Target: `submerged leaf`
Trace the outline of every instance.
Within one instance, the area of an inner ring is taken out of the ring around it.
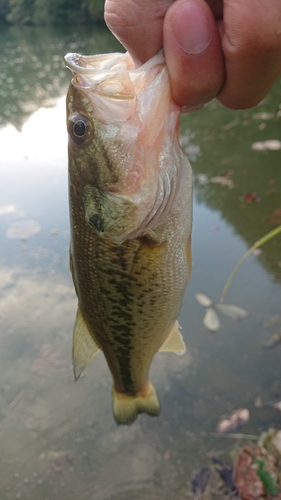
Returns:
[[[261,142],[254,142],[251,147],[252,147],[252,149],[257,151],[272,150],[280,150],[281,148],[281,141],[272,139],[274,140],[268,140]]]
[[[236,490],[236,487],[234,481],[233,472],[233,468],[228,465],[225,463],[218,457],[213,456],[215,457],[212,458],[213,463],[214,463],[217,470],[224,482],[232,491]]]
[[[279,430],[275,428],[269,428],[268,432],[263,432],[261,435],[258,443],[260,447],[267,449],[268,447],[270,450],[270,445],[273,445],[275,449],[281,457],[281,430]]]
[[[272,438],[272,443],[277,451],[281,456],[281,432],[280,430],[276,432],[276,433]]]
[[[192,476],[191,481],[192,492],[195,493],[199,492],[203,493],[205,490],[210,480],[210,470],[206,467],[202,467],[194,472]]]
[[[226,187],[226,186],[230,189],[232,189],[234,186],[234,184],[232,180],[224,176],[217,176],[211,178],[210,181],[215,184],[219,184],[224,187]]]
[[[215,306],[217,310],[221,311],[220,312],[234,320],[243,318],[247,316],[248,312],[242,308],[238,306],[229,304],[216,304]]]
[[[258,113],[254,113],[252,116],[253,119],[262,120],[269,120],[273,118],[274,118],[274,114],[271,112],[262,112]]]
[[[260,142],[253,142],[251,146],[252,150],[257,151],[262,151],[266,150],[266,146],[265,146],[264,142],[258,141]]]
[[[257,193],[250,192],[245,194],[240,198],[242,202],[243,201],[244,201],[248,203],[256,202],[260,201],[260,198]]]
[[[281,411],[281,401],[277,402],[272,405],[272,407]],[[280,433],[280,439],[281,437],[281,431]],[[280,449],[281,451],[281,448]]]
[[[234,471],[234,476],[235,484],[239,494],[243,500],[260,500],[264,493],[264,489],[263,484],[252,465],[253,465],[253,459],[251,455],[247,449],[243,449],[239,454],[236,460]]]
[[[223,417],[220,421],[217,427],[217,432],[222,434],[236,431],[238,429],[244,425],[248,422],[250,417],[250,413],[248,409],[247,408],[243,408],[241,409],[235,410],[232,414],[226,417]]]
[[[269,349],[273,348],[280,343],[281,343],[281,332],[277,332],[272,335],[267,339],[262,344],[265,349]]]
[[[207,307],[211,306],[212,304],[212,300],[207,296],[203,294],[199,293],[198,292],[195,296],[197,300],[202,306]]]
[[[208,307],[206,311],[205,315],[203,319],[203,323],[205,327],[211,331],[217,331],[220,327],[220,323],[219,318],[216,312],[213,308],[209,307]]]
[[[280,150],[281,148],[281,141],[279,140],[266,140],[264,143],[266,147],[266,149],[273,150]]]
[[[271,495],[276,495],[278,492],[278,485],[276,481],[276,477],[273,474],[271,470],[266,470],[266,465],[267,465],[266,461],[262,458],[255,457],[253,461],[253,464],[257,466],[256,471],[257,469],[257,474],[260,479],[262,482],[266,491],[267,492]]]

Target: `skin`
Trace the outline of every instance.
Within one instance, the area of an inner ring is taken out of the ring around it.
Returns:
[[[105,0],[105,20],[109,28],[131,54],[137,64],[143,63],[157,53],[163,46],[171,82],[173,99],[181,107],[183,112],[192,111],[201,107],[215,97],[225,106],[231,109],[245,109],[255,106],[263,99],[281,74],[281,0],[130,0]]]

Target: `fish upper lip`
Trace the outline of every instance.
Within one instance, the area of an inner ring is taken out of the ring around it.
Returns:
[[[161,51],[148,61],[139,67],[135,67],[133,60],[128,52],[124,53],[112,53],[97,55],[83,55],[76,53],[68,53],[64,56],[65,64],[71,71],[82,74],[92,74],[100,72],[109,74],[110,72],[115,73],[122,69],[124,70],[131,71],[138,73],[147,70],[149,66],[154,66],[157,59],[159,64],[165,62],[164,53]]]
[[[129,62],[130,56],[126,53],[105,54],[101,55],[89,55],[87,56],[76,53],[67,53],[64,58],[66,66],[72,71],[81,74],[92,74],[100,72],[115,72],[119,69],[128,69]]]

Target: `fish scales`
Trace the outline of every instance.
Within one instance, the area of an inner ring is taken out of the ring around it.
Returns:
[[[159,414],[160,406],[156,393],[149,380],[149,370],[154,354],[160,350],[170,350],[181,354],[185,348],[179,329],[177,320],[186,286],[189,279],[191,262],[190,241],[192,210],[191,169],[178,143],[176,129],[169,131],[169,125],[158,124],[153,148],[145,143],[146,129],[137,135],[134,130],[129,136],[139,142],[151,169],[157,160],[156,172],[143,172],[140,159],[119,140],[124,128],[116,134],[116,126],[108,125],[106,132],[94,105],[89,97],[88,85],[74,80],[79,68],[79,56],[66,55],[67,64],[73,72],[74,78],[68,93],[69,167],[69,187],[71,234],[71,269],[78,301],[78,312],[74,330],[73,353],[76,378],[100,348],[103,352],[113,377],[113,411],[117,423],[131,423],[139,413],[144,412],[154,415]],[[157,76],[164,78],[167,86],[167,75],[160,73],[165,66],[163,56],[156,56],[159,65]],[[170,114],[177,112],[175,105],[170,103]],[[85,140],[81,140],[86,127],[90,128]],[[171,134],[165,145],[162,134]],[[135,195],[134,190],[136,185],[141,186]],[[135,172],[131,166],[137,164]]]
[[[149,242],[149,235],[135,240],[127,240],[124,244],[119,245],[100,239],[86,223],[83,209],[79,209],[76,202],[72,212],[75,239],[72,245],[72,254],[77,264],[74,273],[80,307],[88,325],[94,325],[93,335],[99,346],[103,345],[103,351],[109,363],[119,390],[126,391],[126,383],[122,383],[123,378],[121,364],[116,362],[120,347],[130,363],[130,354],[136,358],[131,368],[135,389],[139,390],[143,383],[143,377],[147,377],[147,372],[153,355],[160,349],[172,321],[177,319],[179,311],[178,295],[186,285],[185,256],[180,254],[176,241],[157,244]],[[155,306],[161,310],[165,308],[161,315],[155,315]],[[173,271],[174,260],[184,265],[177,265]],[[173,310],[173,318],[170,311],[167,306]],[[163,333],[160,339],[158,331]]]

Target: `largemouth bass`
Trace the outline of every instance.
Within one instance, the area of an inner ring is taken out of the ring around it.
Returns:
[[[131,424],[141,412],[158,416],[160,406],[155,390],[149,380],[149,369],[154,355],[159,351],[170,351],[180,354],[186,351],[177,320],[190,273],[191,263],[190,243],[192,219],[192,179],[191,168],[178,141],[179,109],[171,99],[169,80],[163,54],[159,54],[137,69],[128,53],[87,56],[69,53],[65,57],[66,64],[73,74],[67,97],[67,125],[69,137],[69,191],[71,230],[70,265],[78,301],[78,308],[73,337],[73,361],[76,380],[99,350],[103,351],[113,378],[113,414],[118,424]]]

